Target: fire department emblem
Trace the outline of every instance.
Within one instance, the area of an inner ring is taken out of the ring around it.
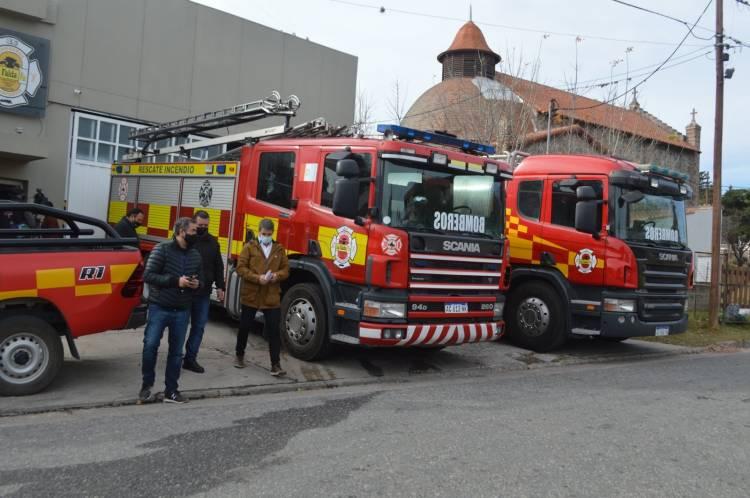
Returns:
[[[9,108],[28,104],[28,97],[34,97],[42,82],[42,76],[38,60],[29,58],[34,48],[13,36],[1,36],[0,41],[0,105]]]
[[[381,242],[381,248],[384,254],[392,256],[399,254],[402,248],[402,243],[401,238],[393,234],[389,234],[384,236]]]
[[[127,178],[121,178],[120,183],[118,190],[118,196],[120,201],[124,201],[127,199],[128,191],[128,182]]]
[[[349,267],[356,255],[357,249],[357,245],[353,230],[345,226],[337,229],[337,231],[331,242],[331,252],[334,264],[339,268],[343,269]]]
[[[213,189],[209,180],[205,180],[200,187],[198,194],[200,206],[206,207],[210,205],[213,193]]]
[[[593,250],[585,248],[579,251],[575,258],[575,263],[576,267],[580,273],[586,274],[591,273],[596,266],[597,262],[597,259],[593,251]]]

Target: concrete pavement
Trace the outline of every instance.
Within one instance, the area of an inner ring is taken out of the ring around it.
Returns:
[[[467,376],[486,369],[505,370],[520,370],[547,366],[632,359],[695,352],[689,348],[632,340],[621,343],[608,343],[597,341],[573,341],[564,350],[551,354],[538,354],[514,347],[504,342],[472,344],[448,348],[438,352],[412,350],[341,348],[328,360],[312,363],[298,360],[282,352],[282,363],[288,373],[287,377],[275,378],[269,375],[270,364],[266,342],[262,337],[251,334],[246,355],[248,366],[244,369],[237,369],[232,366],[237,325],[217,311],[208,324],[198,361],[206,368],[206,373],[198,374],[183,370],[180,380],[180,390],[190,398],[197,398],[321,388],[378,382],[403,382],[426,376]],[[139,329],[132,331],[115,331],[84,337],[76,341],[82,360],[67,357],[59,376],[45,391],[31,396],[0,398],[0,416],[70,409],[134,404],[141,383],[140,364],[143,331]],[[160,349],[155,388],[162,390],[167,344],[165,336]]]
[[[69,496],[248,496],[361,497],[365,496],[454,497],[589,497],[746,497],[750,495],[750,430],[749,353],[717,354],[676,355],[652,361],[607,363],[546,368],[455,378],[424,376],[415,382],[367,385],[337,389],[200,400],[182,406],[166,405],[132,406],[0,418],[0,496],[16,497]]]

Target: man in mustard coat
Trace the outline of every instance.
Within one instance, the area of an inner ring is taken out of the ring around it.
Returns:
[[[236,347],[235,368],[245,368],[244,354],[249,331],[258,310],[264,314],[266,332],[270,347],[271,375],[278,376],[286,373],[280,366],[280,311],[281,283],[289,277],[289,267],[285,248],[277,242],[273,241],[274,223],[267,218],[260,221],[258,239],[249,241],[243,248],[238,261],[237,272],[242,279],[241,298],[242,309]]]

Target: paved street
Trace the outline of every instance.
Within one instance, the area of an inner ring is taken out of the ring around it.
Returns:
[[[289,496],[744,496],[750,495],[750,355],[742,353],[682,355],[669,358],[614,364],[578,365],[511,372],[486,371],[484,375],[454,379],[431,377],[424,381],[195,401],[185,406],[149,405],[0,418],[0,496],[128,495]]]
[[[199,357],[207,372],[202,375],[183,370],[179,388],[187,395],[194,398],[329,387],[368,383],[397,382],[419,379],[426,376],[459,376],[474,375],[485,370],[505,371],[537,368],[565,364],[620,360],[632,361],[642,358],[691,352],[686,348],[633,340],[619,343],[583,340],[571,342],[566,348],[553,354],[537,354],[514,347],[504,342],[469,344],[434,352],[412,350],[343,348],[327,360],[313,363],[300,361],[282,353],[282,361],[289,374],[283,378],[270,377],[267,342],[258,335],[251,335],[246,356],[248,367],[241,370],[233,368],[232,361],[236,336],[236,323],[223,317],[219,311],[209,323]],[[59,376],[45,391],[31,396],[4,398],[0,401],[0,416],[54,410],[134,404],[140,384],[140,366],[143,330],[130,331],[117,331],[83,337],[76,342],[82,357],[80,361],[68,357]],[[166,336],[162,341],[157,369],[156,389],[163,389],[163,377],[167,346]]]

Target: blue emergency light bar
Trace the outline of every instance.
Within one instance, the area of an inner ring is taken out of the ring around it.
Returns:
[[[492,146],[473,142],[447,135],[422,131],[396,125],[378,125],[377,131],[386,135],[395,137],[404,140],[418,140],[422,142],[449,146],[459,148],[467,152],[490,155],[495,153],[496,149]]]

